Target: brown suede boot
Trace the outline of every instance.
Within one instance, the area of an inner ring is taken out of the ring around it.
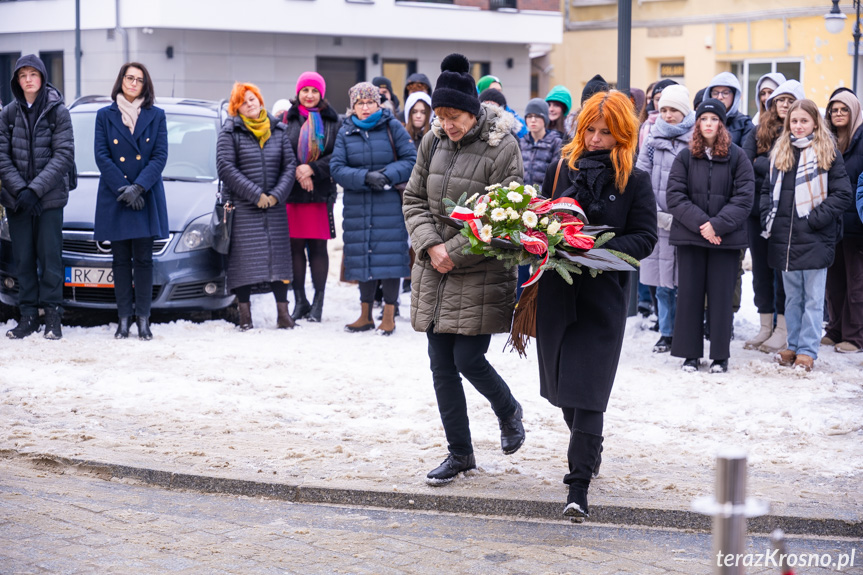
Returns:
[[[375,329],[375,324],[372,315],[372,303],[361,302],[361,313],[358,319],[354,322],[345,326],[345,330],[349,332],[361,332]]]
[[[288,302],[277,302],[277,329],[291,329],[295,327],[295,323],[288,311]]]
[[[394,320],[395,314],[395,304],[385,304],[384,307],[382,320],[377,329],[377,332],[381,335],[388,336],[392,334],[396,327]]]
[[[254,327],[252,321],[250,306],[250,302],[243,303],[238,303],[239,315],[239,322],[238,326],[241,331],[246,331],[251,329]]]

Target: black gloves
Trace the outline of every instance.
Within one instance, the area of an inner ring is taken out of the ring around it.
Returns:
[[[143,210],[145,203],[143,196],[144,191],[143,187],[137,184],[132,184],[130,185],[121,187],[118,191],[120,195],[116,198],[118,202],[125,202],[127,206],[133,210],[138,211]]]
[[[40,198],[30,188],[25,188],[18,194],[17,203],[17,212],[30,215],[37,216],[41,214],[43,209]]]
[[[365,182],[373,191],[381,191],[389,182],[386,176],[380,171],[368,171],[365,177]]]

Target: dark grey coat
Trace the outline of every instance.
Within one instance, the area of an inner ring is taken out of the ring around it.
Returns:
[[[289,232],[285,204],[294,182],[297,162],[284,124],[271,117],[271,136],[261,148],[255,136],[248,130],[240,117],[227,118],[220,134],[217,149],[217,163],[219,176],[223,183],[223,194],[235,204],[230,252],[227,259],[227,288],[232,289],[237,287],[281,280],[293,280]],[[279,204],[267,209],[259,209],[256,204],[262,192],[276,197]]]

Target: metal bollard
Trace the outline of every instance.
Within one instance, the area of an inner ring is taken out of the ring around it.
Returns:
[[[716,496],[702,497],[693,502],[692,507],[697,512],[713,516],[713,562],[715,575],[741,575],[745,573],[742,557],[746,549],[746,518],[764,515],[770,510],[766,503],[746,498],[747,455],[745,451],[738,449],[726,449],[717,454]]]

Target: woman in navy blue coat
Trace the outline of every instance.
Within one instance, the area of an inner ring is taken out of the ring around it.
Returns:
[[[165,194],[161,174],[166,164],[168,153],[166,118],[164,111],[154,106],[155,97],[151,79],[147,69],[140,63],[127,63],[122,66],[112,91],[113,104],[98,111],[95,132],[95,158],[101,174],[98,188],[95,221],[95,241],[111,241],[113,275],[119,320],[115,338],[124,339],[128,337],[134,302],[139,339],[152,340],[149,321],[152,299],[153,273],[152,255],[154,240],[166,238],[169,232]]]
[[[338,134],[330,166],[332,178],[344,188],[343,224],[345,279],[359,281],[361,308],[360,318],[345,327],[347,331],[356,332],[376,329],[371,313],[377,281],[381,280],[385,305],[379,330],[382,335],[390,335],[395,328],[394,319],[401,278],[410,274],[407,235],[399,191],[393,186],[408,180],[416,160],[416,150],[406,130],[389,110],[380,108],[380,91],[371,84],[363,82],[350,89],[351,109]]]

